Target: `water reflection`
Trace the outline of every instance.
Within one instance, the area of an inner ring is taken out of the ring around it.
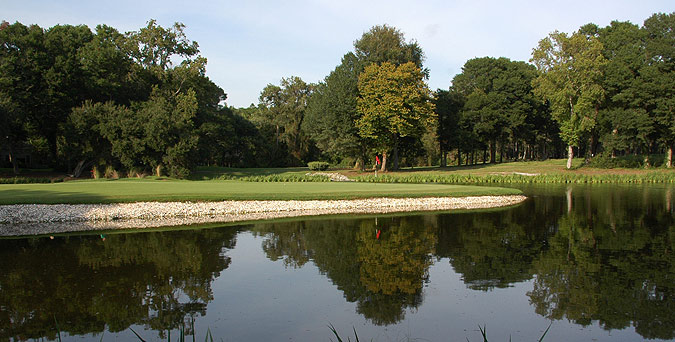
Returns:
[[[559,217],[556,227],[556,234],[549,238],[549,247],[532,265],[535,276],[533,290],[528,293],[531,302],[538,314],[556,320],[565,318],[585,327],[596,320],[606,329],[620,329],[633,325],[637,333],[646,338],[674,339],[675,335],[675,261],[673,253],[675,228],[673,212],[668,200],[659,200],[661,193],[647,189],[637,196],[619,190],[597,194],[590,189],[584,189],[572,199],[574,203],[570,212]],[[670,197],[672,192],[666,191],[666,198]]]
[[[436,238],[433,222],[429,216],[411,216],[407,217],[392,217],[379,220],[376,224],[376,219],[310,221],[257,225],[254,230],[265,237],[263,248],[268,257],[273,260],[283,258],[286,265],[298,268],[311,259],[323,274],[327,275],[343,294],[347,301],[357,303],[357,311],[376,325],[384,325],[396,323],[404,318],[406,309],[418,307],[422,302],[422,287],[428,279],[428,268],[431,264]]]
[[[235,230],[205,230],[191,231],[107,235],[104,241],[99,235],[15,240],[0,240],[0,339],[57,338],[56,325],[61,331],[74,335],[103,332],[105,328],[111,332],[123,331],[133,324],[141,324],[160,332],[181,326],[187,317],[204,314],[208,303],[213,297],[210,282],[227,268],[231,261],[222,250],[235,247]]]
[[[426,286],[440,280],[429,278],[430,267],[436,263],[449,263],[471,292],[479,296],[522,283],[532,285],[526,296],[530,310],[547,319],[572,322],[583,327],[598,323],[605,330],[631,328],[644,338],[675,339],[675,217],[672,187],[536,187],[523,189],[532,197],[521,205],[505,210],[457,213],[284,221],[214,229],[107,235],[104,241],[99,235],[30,239],[0,240],[0,339],[56,338],[55,319],[62,331],[74,335],[123,331],[136,324],[157,331],[161,339],[165,332],[184,325],[184,321],[222,310],[208,308],[220,294],[212,289],[213,283],[231,272],[229,250],[234,248],[238,234],[244,230],[258,237],[266,259],[282,262],[289,275],[309,266],[318,268],[320,280],[329,280],[341,294],[342,302],[354,303],[358,315],[379,326],[400,323],[441,293],[427,293]],[[428,324],[442,324],[446,316]],[[248,291],[256,292],[255,283]]]

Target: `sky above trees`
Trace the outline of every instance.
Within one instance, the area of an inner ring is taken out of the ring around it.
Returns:
[[[601,1],[570,0],[563,3],[524,1],[431,1],[417,2],[393,0],[378,1],[285,1],[281,2],[259,1],[135,1],[123,0],[103,3],[66,0],[57,2],[37,0],[4,2],[1,20],[50,27],[57,24],[86,24],[93,30],[97,24],[107,24],[123,32],[137,30],[154,17],[161,26],[169,26],[176,22],[184,22],[186,35],[198,43],[202,55],[208,58],[207,75],[228,94],[228,105],[242,108],[257,102],[260,92],[267,84],[276,83],[283,77],[297,76],[308,82],[318,82],[331,72],[346,52],[352,49],[354,41],[373,26],[385,23],[400,29],[408,40],[416,39],[426,55],[425,67],[430,71],[429,85],[431,89],[447,89],[452,79],[468,59],[485,56],[500,57],[528,61],[538,41],[553,31],[572,32],[590,21],[602,27],[614,20],[629,21],[639,25],[654,12],[672,12],[675,8],[672,1],[633,1],[629,0]]]

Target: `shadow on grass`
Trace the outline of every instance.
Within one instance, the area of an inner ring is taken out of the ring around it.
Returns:
[[[264,176],[289,173],[307,172],[310,170],[306,167],[274,168],[233,168],[209,166],[203,166],[197,168],[197,170],[188,178],[192,180],[205,180],[223,178],[223,177],[228,178],[235,179],[243,177],[258,176]]]
[[[110,203],[112,201],[102,196],[92,194],[72,192],[61,192],[38,190],[16,189],[7,189],[3,190],[0,187],[0,205],[17,204],[83,204]]]

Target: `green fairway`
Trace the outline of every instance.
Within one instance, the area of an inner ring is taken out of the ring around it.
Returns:
[[[32,204],[81,203],[104,203],[150,201],[207,201],[230,200],[301,200],[324,199],[350,199],[380,197],[413,197],[499,195],[520,194],[520,190],[503,188],[437,184],[390,184],[335,182],[312,183],[270,182],[262,183],[234,181],[190,181],[139,179],[123,179],[119,180],[82,181],[48,184],[12,184],[0,185],[0,204]]]

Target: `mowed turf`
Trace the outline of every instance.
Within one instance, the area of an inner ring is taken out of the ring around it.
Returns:
[[[507,188],[437,184],[394,184],[372,183],[330,182],[313,183],[273,182],[249,182],[226,180],[208,181],[155,180],[141,179],[122,179],[116,180],[76,181],[48,184],[12,184],[0,185],[0,204],[112,203],[121,202],[154,201],[208,201],[231,200],[308,200],[351,199],[381,197],[427,197],[444,196],[457,197],[468,196],[521,194],[520,190]]]

